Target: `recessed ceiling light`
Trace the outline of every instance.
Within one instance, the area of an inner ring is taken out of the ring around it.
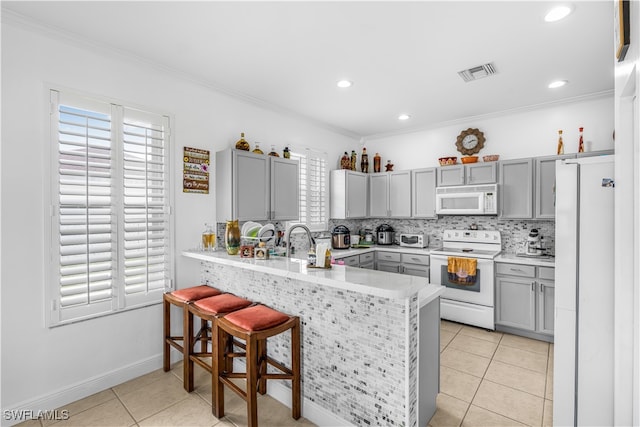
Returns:
[[[548,88],[553,89],[561,87],[567,84],[569,82],[566,80],[558,80],[553,82],[548,85]]]
[[[572,6],[563,5],[562,6],[558,6],[552,9],[546,14],[544,18],[546,22],[555,22],[560,20],[568,16],[572,11]]]
[[[401,114],[398,116],[398,120],[402,120],[402,121],[410,119],[411,116],[407,114]]]
[[[340,88],[348,88],[352,86],[353,84],[353,82],[348,80],[340,80],[337,82],[337,86]]]

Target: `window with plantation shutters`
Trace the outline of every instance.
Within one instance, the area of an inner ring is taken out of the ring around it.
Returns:
[[[297,151],[292,151],[291,158],[299,160],[300,186],[300,222],[306,225],[313,231],[323,231],[328,229],[328,173],[327,169],[328,165],[326,153],[319,152],[309,149]]]
[[[50,240],[51,285],[46,296],[51,304],[50,326],[57,325],[159,302],[165,289],[171,287],[172,269],[171,238],[171,198],[169,182],[169,122],[167,117],[51,89],[51,136],[49,150],[51,159]]]

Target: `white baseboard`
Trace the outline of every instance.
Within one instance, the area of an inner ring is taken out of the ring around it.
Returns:
[[[10,413],[19,413],[22,411],[33,411],[37,413],[38,411],[51,410],[62,408],[66,405],[117,385],[146,374],[162,367],[163,359],[162,354],[159,354],[140,361],[93,377],[86,380],[69,385],[54,391],[17,404],[12,407],[3,408],[4,414],[8,411],[16,411]],[[14,419],[8,420],[2,419],[2,426],[11,426],[26,420]]]
[[[303,399],[302,404],[302,416],[320,427],[341,427],[354,426],[326,409],[307,399]],[[291,390],[279,382],[272,381],[267,383],[267,393],[272,397],[291,409]]]

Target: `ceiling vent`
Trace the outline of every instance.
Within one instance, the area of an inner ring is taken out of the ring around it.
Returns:
[[[493,75],[497,73],[496,69],[492,63],[488,63],[483,65],[478,66],[465,70],[457,72],[465,82],[468,82]]]

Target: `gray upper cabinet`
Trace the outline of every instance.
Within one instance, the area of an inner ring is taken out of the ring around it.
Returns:
[[[299,218],[298,202],[299,198],[299,166],[297,160],[281,159],[252,153],[240,150],[229,149],[216,153],[216,213],[218,221],[237,219],[241,221],[252,220],[295,220]]]
[[[465,181],[466,185],[487,184],[493,184],[497,182],[497,171],[496,162],[481,162],[479,163],[474,163],[465,165],[466,174]]]
[[[526,159],[499,161],[500,192],[499,198],[500,208],[500,214],[501,218],[522,219],[533,218],[533,159],[527,157]]]
[[[575,158],[575,154],[562,155],[542,157],[535,158],[535,218],[542,219],[551,219],[555,218],[555,191],[556,161],[569,158]]]
[[[332,219],[363,218],[367,216],[368,175],[366,174],[349,170],[332,170],[330,177],[330,215]]]
[[[471,185],[482,184],[492,184],[497,182],[497,168],[495,162],[479,162],[481,163],[463,164],[439,167],[437,173],[437,186],[444,186]]]
[[[437,168],[437,186],[450,186],[465,185],[465,169],[463,163],[458,165],[454,165],[444,166]]]
[[[411,201],[412,211],[411,216],[415,218],[432,218],[436,217],[435,208],[436,169],[437,168],[428,168],[424,169],[411,170],[412,184],[412,197]]]
[[[394,172],[369,174],[369,217],[387,217],[402,218],[411,216],[411,171],[398,171]]]
[[[388,217],[388,212],[389,182],[389,177],[387,173],[376,173],[369,176],[369,217]]]
[[[389,172],[389,217],[411,217],[411,171],[406,170],[404,171]]]
[[[291,221],[299,220],[299,204],[300,197],[299,192],[300,188],[299,183],[299,168],[298,161],[294,160],[275,157],[269,157],[270,165],[271,190],[270,205],[271,209],[270,217],[272,220]]]

